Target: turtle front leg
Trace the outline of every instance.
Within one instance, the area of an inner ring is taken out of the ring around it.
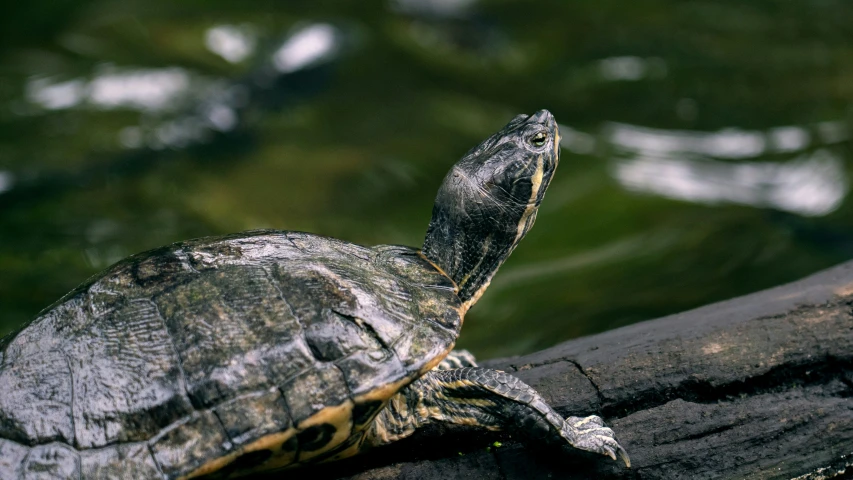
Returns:
[[[450,370],[467,367],[478,367],[474,356],[469,351],[462,349],[455,349],[448,354],[435,368],[437,370]]]
[[[381,445],[409,436],[419,427],[433,421],[480,426],[493,430],[508,430],[529,440],[568,444],[576,448],[606,455],[615,460],[619,456],[630,468],[630,461],[626,451],[617,441],[612,430],[597,416],[561,418],[541,397],[536,391],[517,378],[502,371],[480,368],[462,368],[451,370],[432,370],[394,396],[387,407],[378,414],[367,435],[366,444]]]

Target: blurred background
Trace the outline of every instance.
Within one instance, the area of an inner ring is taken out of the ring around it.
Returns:
[[[459,157],[517,114],[548,108],[563,128],[562,161],[534,227],[467,318],[459,345],[485,357],[525,353],[571,339],[777,285],[853,257],[853,203],[849,194],[853,155],[853,4],[842,0],[782,1],[593,1],[361,0],[357,2],[32,0],[5,5],[0,21],[0,336],[12,330],[94,273],[128,255],[181,239],[261,228],[309,231],[367,245],[386,243],[420,246],[440,180]]]

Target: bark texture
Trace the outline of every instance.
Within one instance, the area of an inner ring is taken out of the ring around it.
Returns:
[[[538,390],[564,416],[596,413],[605,418],[634,462],[630,470],[604,457],[583,454],[568,448],[555,451],[532,445],[523,446],[507,436],[463,428],[436,427],[362,457],[312,473],[310,478],[349,478],[355,480],[476,478],[481,479],[699,479],[722,478],[776,479],[853,478],[853,261],[796,282],[687,312],[572,341],[530,355],[484,362],[487,366],[512,372]]]

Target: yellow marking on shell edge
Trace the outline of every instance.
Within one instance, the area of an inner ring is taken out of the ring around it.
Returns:
[[[178,480],[182,480],[194,478],[210,474],[221,469],[233,461],[238,456],[236,452],[233,452],[225,456],[217,458],[202,465],[185,476],[178,477]]]
[[[355,404],[350,400],[349,400],[338,406],[325,408],[316,414],[300,423],[297,427],[302,431],[313,426],[325,424],[331,424],[336,428],[335,433],[329,441],[324,447],[314,451],[309,452],[305,452],[300,449],[300,453],[298,460],[300,463],[326,452],[347,440],[353,432],[352,411]]]
[[[421,376],[432,370],[451,352],[455,345],[454,341],[446,350],[424,365],[424,366],[418,373],[416,378]],[[411,382],[411,379],[407,381]]]
[[[201,466],[187,475],[178,479],[181,480],[194,478],[216,472],[229,464],[241,455],[255,451],[262,450],[278,450],[288,440],[297,433],[297,429],[291,427],[290,429],[265,436],[239,449],[224,456],[213,460]],[[277,457],[273,456],[271,460],[263,464],[264,469],[272,468],[269,463]],[[257,469],[253,469],[245,473],[253,472]],[[292,463],[292,460],[283,466]],[[293,455],[295,458],[295,451]]]
[[[282,451],[282,446],[295,435],[299,432],[296,428],[291,428],[286,431],[268,435],[261,438],[247,445],[240,453],[242,454],[262,450],[269,450],[274,453],[268,460],[258,466],[239,473],[240,475],[261,472],[267,470],[286,467],[295,463],[296,459],[297,451]]]
[[[342,404],[334,407],[327,407],[300,423],[298,427],[264,436],[224,456],[211,460],[185,476],[178,478],[182,480],[196,478],[213,473],[223,468],[244,454],[256,451],[265,450],[273,450],[273,456],[268,460],[254,468],[234,473],[241,475],[249,474],[291,466],[296,463],[296,451],[281,452],[281,447],[296,434],[312,426],[324,424],[330,424],[336,427],[336,433],[324,448],[310,452],[310,456],[306,456],[298,460],[308,459],[323,453],[345,441],[352,434],[352,409],[354,404],[350,399]]]
[[[405,378],[398,381],[370,391],[354,398],[355,403],[363,403],[367,401],[378,400],[385,402],[389,400],[401,389],[410,383],[413,379],[409,378]]]
[[[324,463],[331,462],[339,460],[353,456],[359,453],[361,449],[364,435],[365,435],[365,432],[361,432],[363,433],[356,434],[361,436],[358,442],[356,442],[352,445],[347,448],[324,460],[319,463]]]
[[[328,407],[302,422],[297,428],[291,428],[285,431],[267,435],[235,451],[206,463],[178,480],[185,480],[213,473],[228,465],[241,455],[260,450],[280,450],[282,445],[294,435],[308,427],[325,423],[329,423],[336,426],[337,432],[326,448],[312,453],[311,457],[300,458],[300,461],[309,458],[333,448],[357,432],[352,432],[352,415],[353,401],[349,400],[337,407]],[[355,403],[373,400],[387,401],[416,378],[432,370],[451,352],[456,343],[451,343],[447,349],[425,364],[414,378],[405,378],[399,381],[373,390],[355,398]],[[259,472],[296,465],[295,452],[286,452],[286,455],[275,455],[256,468],[240,472],[239,475]],[[348,457],[359,452],[360,442],[323,462]],[[336,442],[339,433],[342,419],[348,422],[345,426],[349,427],[346,437]],[[368,426],[373,422],[367,422],[364,427]],[[465,315],[460,312],[460,319]]]
[[[281,452],[281,446],[298,432],[294,427],[282,432],[267,435],[229,454],[210,461],[183,477],[178,478],[180,480],[196,478],[213,473],[223,468],[244,454],[256,451],[265,450],[273,450],[273,455],[270,459],[254,468],[234,473],[240,476],[278,468],[283,468],[293,464],[296,458],[296,451]]]

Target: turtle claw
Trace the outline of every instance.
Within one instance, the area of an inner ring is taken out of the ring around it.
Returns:
[[[631,468],[631,462],[630,458],[625,450],[625,449],[620,446],[618,450],[617,449],[618,454],[621,459],[625,464],[627,468]]]
[[[565,421],[569,441],[572,446],[579,449],[606,455],[615,461],[619,458],[630,468],[631,464],[628,454],[615,438],[614,432],[610,428],[606,427],[603,420],[597,416],[582,417],[568,417]]]

